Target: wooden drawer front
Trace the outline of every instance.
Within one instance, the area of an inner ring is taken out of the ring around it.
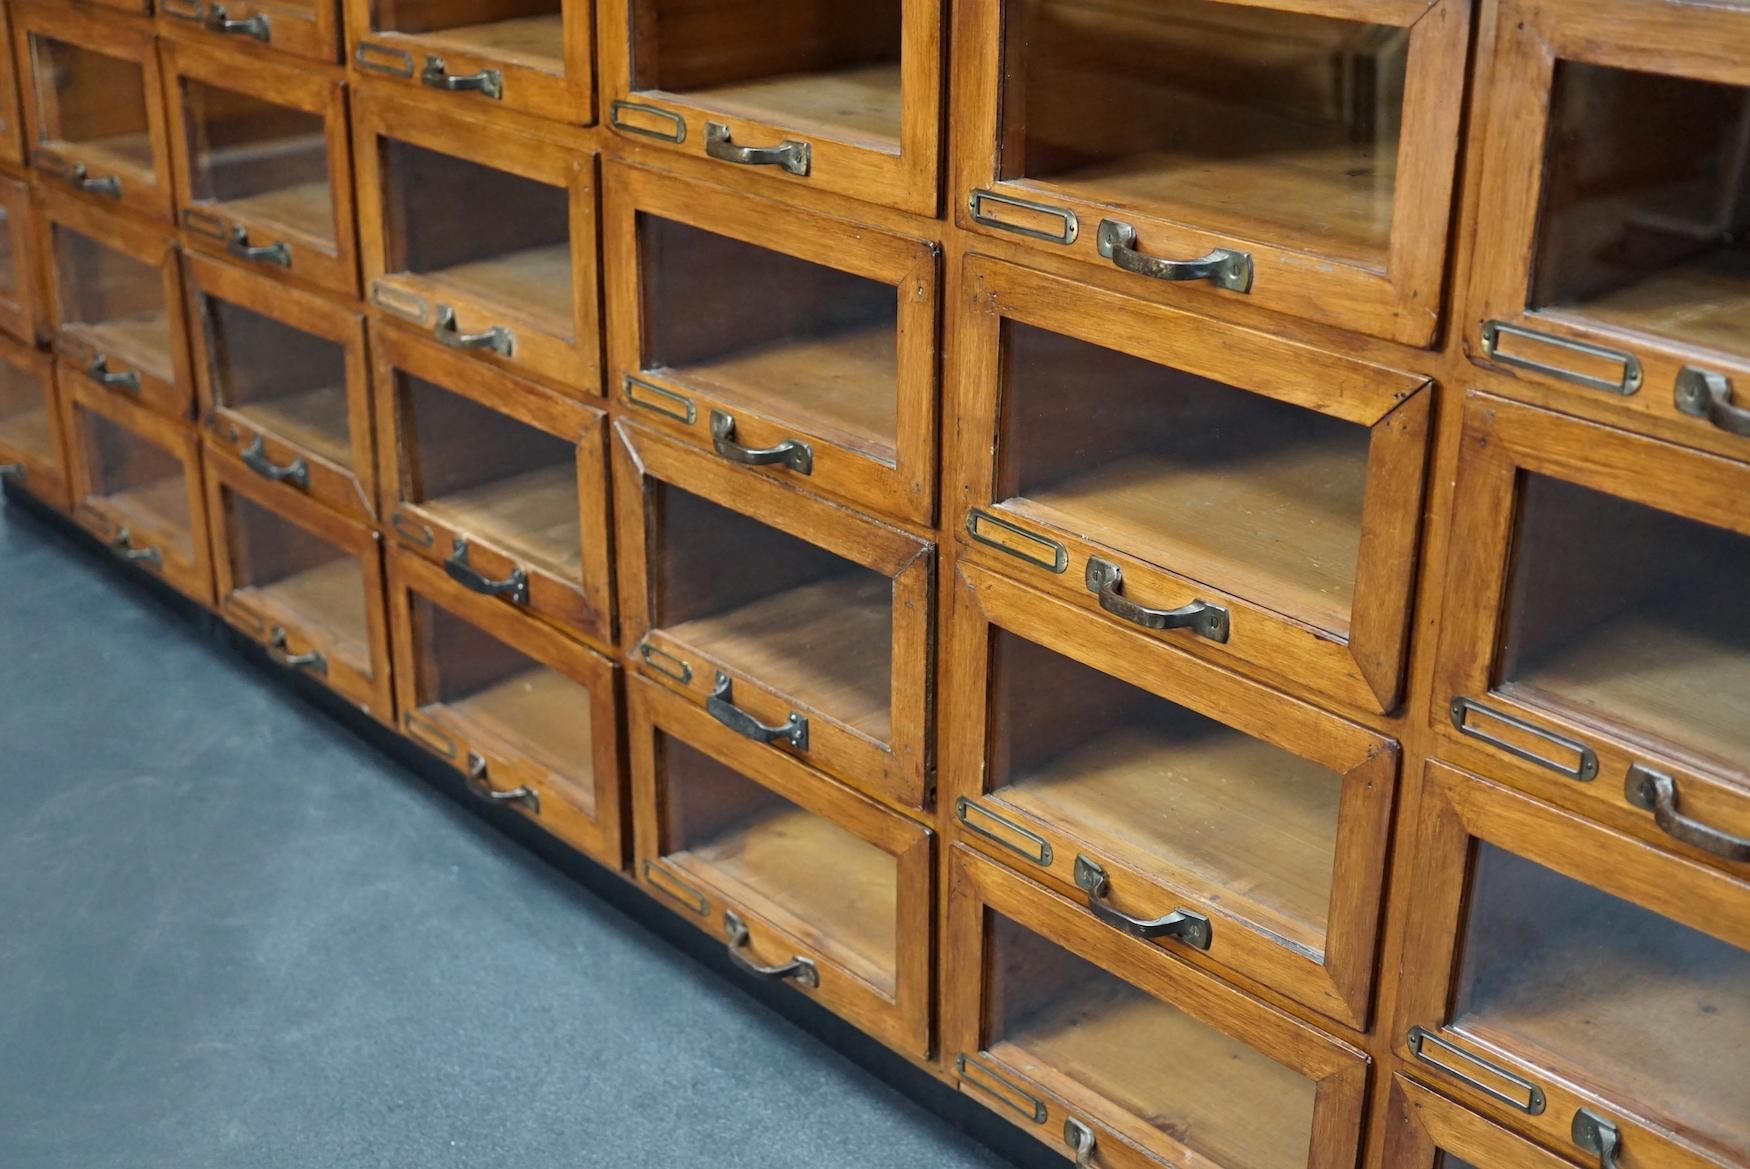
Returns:
[[[56,372],[63,407],[74,518],[110,547],[119,558],[155,574],[202,604],[211,605],[213,583],[198,442],[194,428],[125,401],[58,365]]]
[[[361,250],[368,301],[373,307],[463,353],[545,378],[579,396],[600,394],[600,347],[597,298],[595,156],[577,137],[543,137],[411,103],[354,95]]]
[[[1398,752],[1397,743],[1220,669],[1155,647],[1131,633],[987,572],[963,566],[954,591],[952,716],[945,721],[944,776],[961,839],[1087,906],[1090,914],[1201,966],[1251,978],[1358,1029],[1365,1029]]]
[[[212,442],[206,446],[207,488],[220,612],[230,623],[267,646],[271,657],[282,665],[318,679],[383,722],[394,720],[380,537],[369,527],[343,519],[311,500],[261,481],[223,448]]]
[[[1575,1162],[1582,1166],[1597,1164],[1597,1156],[1571,1147],[1574,1161],[1564,1159],[1493,1123],[1399,1074],[1392,1078],[1387,1115],[1383,1169],[1575,1169]]]
[[[738,965],[758,964],[767,978],[786,981],[860,1028],[914,1057],[928,1057],[930,1045],[930,979],[933,924],[932,831],[837,784],[801,762],[750,744],[684,699],[646,681],[632,681],[629,713],[637,875],[646,888],[708,933],[723,937]]]
[[[64,512],[71,507],[62,422],[55,385],[53,358],[10,337],[0,337],[0,478],[11,479],[37,497]]]
[[[1615,1153],[1632,1165],[1697,1167],[1743,1165],[1750,1154],[1750,883],[1694,861],[1658,852],[1637,841],[1445,766],[1431,763],[1424,777],[1414,839],[1413,904],[1402,957],[1397,1044],[1408,1069],[1468,1105],[1579,1159],[1601,1163],[1577,1138],[1588,1114],[1615,1128]]]
[[[1750,619],[1743,605],[1743,582],[1750,577],[1750,466],[1475,393],[1467,403],[1460,459],[1433,718],[1452,757],[1538,795],[1659,843],[1750,875]]]
[[[185,257],[196,381],[207,431],[257,474],[301,491],[349,517],[371,523],[377,516],[375,463],[364,321],[360,313],[244,269],[195,254]]]
[[[24,134],[19,103],[19,91],[10,14],[0,10],[0,45],[4,45],[4,51],[0,53],[0,160],[18,166],[25,165]]]
[[[1218,296],[1417,345],[1435,340],[1470,22],[1468,0],[1308,3],[1290,12],[1216,0],[1181,5],[1133,4],[1122,10],[1078,0],[968,0],[957,5],[954,130],[961,145],[954,211],[962,228],[1119,271],[1126,290],[1189,302]]]
[[[395,549],[388,555],[397,704],[404,733],[458,768],[481,799],[514,807],[557,837],[617,870],[623,866],[617,665],[546,626],[475,595],[423,560]]]
[[[606,645],[613,641],[613,603],[610,567],[605,414],[556,393],[486,368],[395,329],[371,325],[382,510],[399,545],[438,564],[467,587]]]
[[[166,42],[163,56],[169,76],[170,136],[175,155],[179,218],[189,245],[278,277],[300,278],[350,298],[359,290],[345,89],[339,74],[250,59],[244,69],[236,54],[219,47]]]
[[[672,0],[601,0],[603,117],[631,142],[662,146],[721,161],[727,172],[771,185],[793,184],[932,216],[936,212],[941,93],[941,59],[946,5],[942,0],[884,0],[850,7],[836,0],[770,0],[755,7]]]
[[[0,175],[0,330],[31,345],[38,340],[40,302],[39,269],[37,258],[37,230],[29,185],[23,180]]]
[[[1174,1166],[1345,1169],[1355,1164],[1367,1069],[1367,1056],[1294,1018],[1094,921],[1078,906],[956,845],[948,861],[947,969],[957,972],[945,985],[943,1052],[962,1089],[1053,1147],[1084,1155],[1079,1163],[1119,1168]]]
[[[1631,0],[1504,0],[1492,17],[1493,38],[1483,52],[1493,60],[1473,255],[1471,301],[1462,327],[1471,358],[1512,374],[1553,399],[1740,458],[1750,457],[1750,268],[1746,263],[1744,190],[1750,183],[1750,54],[1750,11],[1738,5],[1643,5]]]
[[[353,69],[361,76],[398,80],[423,102],[443,102],[484,111],[506,109],[575,125],[593,124],[592,8],[588,0],[522,0],[508,4],[492,0],[454,0],[440,4],[432,0],[344,0]]]
[[[623,422],[616,426],[616,504],[626,641],[639,674],[687,694],[732,728],[777,752],[788,752],[873,795],[915,808],[925,802],[930,750],[933,545],[783,485],[744,475],[718,459]]]
[[[925,524],[934,517],[938,246],[617,164],[608,171],[605,202],[611,385],[640,421],[661,427],[738,464],[757,463],[757,472]]]
[[[53,183],[105,207],[121,207],[167,222],[173,216],[171,175],[158,61],[151,24],[92,8],[18,3],[10,8],[22,99],[22,116],[31,163],[46,184]]]
[[[113,393],[139,401],[173,417],[191,417],[195,397],[189,370],[178,250],[168,231],[100,211],[69,197],[44,197],[39,218],[52,336],[64,376],[81,377]]]
[[[1368,364],[977,257],[966,261],[957,330],[958,496],[952,517],[971,560],[1013,574],[1193,653],[1373,713],[1393,710],[1401,692],[1432,392],[1426,377]]]
[[[218,46],[260,46],[304,59],[330,63],[339,61],[341,39],[337,0],[158,0],[158,24],[161,31],[187,42],[204,40]],[[250,69],[260,62],[260,56],[250,55]]]

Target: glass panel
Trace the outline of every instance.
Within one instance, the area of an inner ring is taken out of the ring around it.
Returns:
[[[14,250],[12,212],[6,207],[0,204],[0,299],[16,303],[20,302],[18,264],[20,258]]]
[[[1614,727],[1630,726],[1737,765],[1750,755],[1750,611],[1744,607],[1742,584],[1750,578],[1750,538],[1559,480],[1528,474],[1522,478],[1520,511],[1510,570],[1497,684],[1509,693]]]
[[[58,465],[62,459],[55,446],[50,416],[52,400],[45,380],[6,361],[0,361],[0,446],[48,464]]]
[[[375,31],[419,35],[424,45],[498,60],[559,75],[564,71],[564,47],[562,23],[563,0],[376,0],[372,7],[372,24]]]
[[[767,122],[874,148],[896,150],[901,124],[900,50],[902,0],[870,0],[848,5],[836,0],[789,0],[759,6],[757,18],[727,26],[724,7],[687,0],[633,0],[633,88],[684,95],[689,103],[731,116]]]
[[[146,90],[143,69],[137,61],[101,53],[35,33],[29,39],[33,61],[32,74],[37,87],[38,137],[44,145],[64,143],[75,147],[94,173],[103,174],[119,169],[151,172],[154,163],[148,128]]]
[[[362,565],[356,555],[234,492],[226,491],[228,540],[237,597],[255,602],[307,636],[322,635],[368,663],[369,655],[369,630],[366,617],[367,596]]]
[[[164,288],[164,272],[156,265],[145,263],[63,225],[55,223],[52,234],[61,326],[77,329],[98,351],[116,355],[164,380],[172,379],[171,338]]]
[[[655,624],[686,644],[885,743],[891,735],[892,580],[802,540],[672,486],[656,484],[653,514],[660,517],[653,547]]]
[[[565,336],[571,335],[573,315],[567,190],[392,139],[382,142],[390,270],[424,275],[456,289],[460,294],[512,306],[521,314],[541,319],[543,328]]]
[[[1148,871],[1179,870],[1206,888],[1224,907],[1302,951],[1319,954],[1324,948],[1337,836],[1341,776],[1001,629],[993,633],[989,785],[994,796],[1086,842],[1093,853]]]
[[[680,740],[657,733],[657,761],[665,776],[665,859],[678,868],[699,872],[701,880],[720,888],[764,918],[809,940],[809,944],[890,996],[896,981],[897,859],[826,818],[810,813]]]
[[[306,332],[212,295],[204,297],[208,365],[217,404],[236,412],[253,426],[343,466],[353,466],[348,413],[346,353],[342,344]]]
[[[1116,1107],[1154,1127],[1224,1169],[1302,1169],[1308,1161],[1316,1091],[1315,1083],[997,913],[988,911],[987,1050],[1070,1101],[1095,1113]]]
[[[593,719],[590,692],[575,680],[527,656],[449,610],[416,593],[410,593],[420,704],[440,705],[465,722],[476,735],[494,740],[505,753],[530,758],[558,776],[569,802],[593,815],[595,800],[593,776]]]
[[[397,373],[397,393],[401,423],[403,490],[406,498],[459,533],[489,539],[517,559],[525,559],[557,575],[577,580],[583,574],[576,445],[409,374]]]
[[[1626,1094],[1661,1118],[1722,1148],[1731,1162],[1750,1156],[1750,953],[1489,844],[1477,843],[1451,1024],[1456,1028],[1618,1100]]]
[[[678,377],[704,385],[770,419],[791,421],[831,440],[893,463],[896,443],[898,294],[895,287],[665,219],[639,214],[639,241],[643,288],[644,369],[672,369]]]
[[[1384,267],[1388,250],[1408,40],[1408,30],[1208,0],[1132,0],[1120,7],[1100,0],[1005,0],[999,176],[1039,182],[1073,197],[1206,226],[1246,238],[1304,247],[1336,258]]]
[[[81,409],[78,413],[93,498],[102,502],[120,525],[135,527],[157,539],[168,539],[183,558],[193,556],[192,526],[188,507],[186,469],[183,463],[170,453],[99,414]]]
[[[1750,89],[1570,61],[1560,61],[1555,70],[1531,299],[1532,307],[1571,310],[1593,320],[1704,346],[1744,351],[1750,348]]]
[[[998,500],[1030,517],[1219,587],[1343,637],[1348,631],[1353,601],[1370,437],[1367,428],[1164,366],[1012,321],[1004,322]]]
[[[181,82],[191,164],[190,185],[195,199],[223,202],[236,217],[278,225],[332,243],[335,237],[324,122],[320,116],[268,102],[250,95],[185,78]]]
[[[1470,1163],[1446,1151],[1442,1150],[1437,1153],[1435,1169],[1476,1169]]]

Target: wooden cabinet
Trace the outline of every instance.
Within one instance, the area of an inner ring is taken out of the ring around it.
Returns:
[[[1538,795],[1654,841],[1750,874],[1750,625],[1742,604],[1742,582],[1750,578],[1750,466],[1481,394],[1471,395],[1465,413],[1433,717],[1452,757]]]
[[[73,517],[123,561],[154,574],[202,604],[211,604],[213,583],[198,440],[193,429],[104,390],[61,363],[56,370],[63,410]]]
[[[1433,342],[1438,321],[1470,16],[1466,0],[1373,3],[1327,0],[1278,9],[1215,0],[964,0],[955,7],[955,221],[968,230],[1118,269],[1127,291],[1183,300],[1231,299],[1420,346]]]
[[[1385,1119],[1386,1133],[1383,1169],[1575,1169],[1575,1161],[1590,1165],[1597,1157],[1575,1148],[1574,1161],[1564,1159],[1400,1075],[1393,1076]]]
[[[952,405],[960,421],[954,501],[946,520],[962,530],[967,560],[1013,574],[1190,652],[1370,712],[1391,711],[1400,698],[1432,396],[1427,377],[1173,311],[974,256],[963,267]]]
[[[596,159],[580,137],[545,136],[373,94],[357,96],[354,104],[360,240],[367,297],[373,307],[453,349],[586,395],[601,392],[596,245]]]
[[[1638,426],[1650,422],[1686,442],[1750,458],[1750,213],[1750,12],[1737,5],[1646,5],[1627,0],[1500,1],[1486,32],[1489,91],[1464,343],[1473,358]]]
[[[169,222],[173,213],[171,174],[158,61],[150,22],[94,9],[55,4],[16,3],[10,11],[22,98],[22,114],[30,162],[46,181],[58,183],[88,199]]]
[[[757,472],[927,524],[933,516],[936,413],[937,245],[616,164],[607,175],[604,215],[610,385],[636,417]]]
[[[1088,918],[1159,946],[1181,958],[1289,995],[1357,1030],[1366,1027],[1398,751],[1393,741],[1192,658],[1150,645],[1143,638],[989,573],[963,566],[953,592],[950,694],[942,748],[945,791],[966,842],[1085,905]]]
[[[1413,903],[1418,906],[1406,931],[1396,1037],[1407,1068],[1473,1108],[1592,1165],[1742,1166],[1750,1146],[1750,883],[1700,863],[1655,851],[1632,839],[1444,766],[1430,765],[1422,786],[1414,840]]]
[[[490,803],[510,805],[565,842],[614,869],[622,867],[622,773],[619,743],[619,666],[547,626],[476,595],[421,558],[394,549],[388,558],[397,704],[404,733],[463,772],[473,793]]]
[[[195,376],[202,416],[209,435],[263,479],[282,483],[353,519],[369,522],[377,517],[375,461],[364,321],[358,312],[248,270],[199,255],[184,257]]]
[[[491,110],[502,109],[584,126],[595,121],[594,100],[592,5],[586,0],[344,0],[353,66],[363,76],[398,80],[424,103]]]
[[[930,755],[933,546],[905,532],[764,478],[750,478],[721,460],[624,422],[617,425],[615,488],[624,631],[638,673],[687,695],[724,725],[772,752],[791,754],[867,792],[913,808],[927,801]]]
[[[24,131],[20,112],[18,79],[11,26],[12,20],[9,11],[0,11],[0,68],[0,161],[18,168],[25,164]]]
[[[382,722],[393,723],[393,701],[380,538],[371,528],[343,519],[316,502],[263,481],[216,444],[206,446],[207,493],[220,613],[234,626],[261,642],[277,664],[317,679]]]
[[[1194,1164],[1233,1169],[1347,1169],[1355,1163],[1367,1068],[1366,1055],[1215,979],[1151,951],[1148,944],[1097,923],[1079,906],[957,846],[948,859],[946,983],[942,1048],[960,1088],[1082,1164],[1126,1169]]]
[[[944,0],[879,0],[848,6],[833,0],[773,0],[700,3],[695,0],[598,0],[602,38],[602,84],[606,122],[630,142],[657,145],[716,160],[779,193],[789,184],[862,199],[930,216],[936,211],[945,8]]]
[[[332,63],[339,59],[341,38],[337,0],[157,0],[158,24],[160,31],[190,44],[203,40],[215,45],[266,48],[304,60]],[[249,56],[250,68],[263,61],[258,53]]]
[[[344,296],[357,297],[358,284],[349,142],[344,86],[339,73],[322,73],[269,61],[249,61],[247,68],[224,49],[166,42],[163,48],[180,220],[189,245],[271,273],[311,282]]]
[[[64,512],[71,507],[61,412],[59,408],[53,359],[48,355],[10,337],[0,337],[0,478],[12,480],[39,499]]]
[[[0,330],[26,343],[35,344],[43,328],[36,216],[29,185],[25,181],[0,174]]]
[[[389,327],[373,324],[373,356],[382,509],[400,546],[441,565],[452,578],[477,594],[534,614],[603,645],[613,640],[613,601],[610,569],[605,417],[601,411],[487,368]]]
[[[791,757],[763,750],[714,720],[692,703],[647,681],[631,682],[630,718],[637,876],[646,888],[696,926],[723,939],[735,964],[757,976],[783,981],[914,1059],[930,1051],[930,981],[933,923],[933,835],[929,829],[862,797]]]

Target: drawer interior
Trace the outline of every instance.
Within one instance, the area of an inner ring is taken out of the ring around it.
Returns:
[[[208,367],[215,405],[233,411],[251,425],[344,467],[353,463],[348,407],[346,353],[343,345],[306,332],[222,298],[203,295]]]
[[[320,637],[369,675],[370,641],[364,569],[357,554],[326,539],[237,492],[223,492],[227,544],[235,596],[309,637]]]
[[[53,402],[49,381],[8,361],[0,361],[0,447],[49,465],[59,465],[62,457],[56,447],[54,429],[50,414]]]
[[[988,787],[992,795],[1087,844],[1094,855],[1124,862],[1142,873],[1159,872],[1164,866],[1190,877],[1225,908],[1302,951],[1317,954],[1324,950],[1337,842],[1341,777],[1336,773],[1002,629],[994,629],[991,657]]]
[[[718,889],[752,913],[775,923],[891,998],[897,981],[898,867],[895,857],[824,817],[808,811],[673,736],[658,732],[657,761],[665,776],[664,836],[667,862]]]
[[[89,477],[91,498],[100,502],[119,526],[135,527],[152,533],[154,538],[169,540],[183,560],[193,557],[194,539],[189,508],[187,466],[173,454],[98,413],[80,409],[78,432]]]
[[[1742,582],[1750,579],[1750,538],[1562,480],[1527,472],[1522,478],[1495,685],[1509,695],[1599,724],[1634,728],[1737,766],[1750,756],[1750,618],[1742,604]]]
[[[163,269],[117,250],[59,222],[51,230],[60,326],[75,326],[96,350],[125,357],[130,362],[168,381],[173,377],[172,342]]]
[[[0,202],[0,300],[11,302],[15,304],[22,302],[26,296],[24,278],[19,265],[27,259],[15,247],[14,232],[17,226],[14,221],[15,209]]]
[[[556,74],[564,72],[563,0],[376,0],[370,5],[372,26],[378,32],[417,35],[427,47],[457,51]]]
[[[1745,322],[1750,319],[1750,88],[1569,60],[1557,62],[1552,92],[1531,294],[1531,307],[1560,309],[1606,325],[1637,330],[1696,345],[1744,353],[1750,348]]]
[[[324,124],[321,116],[185,76],[179,80],[189,150],[189,185],[195,200],[223,202],[236,217],[277,224],[331,244],[336,237]]]
[[[32,80],[37,90],[38,139],[45,144],[58,142],[76,146],[82,158],[99,174],[115,170],[153,171],[154,162],[149,132],[147,88],[142,67],[137,60],[99,52],[34,31],[29,38]]]
[[[1362,426],[1024,323],[1003,321],[996,500],[1051,525],[1239,595],[1342,638],[1348,634],[1353,606],[1370,433]]]
[[[898,292],[893,286],[647,213],[637,219],[642,301],[642,368],[671,371],[771,419],[788,421],[891,464],[896,460],[898,361]]]
[[[727,115],[790,127],[856,144],[897,152],[901,123],[900,49],[902,0],[873,0],[848,6],[835,0],[733,0],[706,4],[696,0],[632,0],[632,87],[685,96],[690,103]]]
[[[1409,31],[1356,21],[1201,0],[1004,0],[998,167],[1001,179],[1038,181],[1070,196],[1180,220],[1254,239],[1291,242],[1340,259],[1384,267],[1388,253]]]
[[[891,665],[894,624],[892,579],[815,545],[674,486],[660,482],[653,487],[655,514],[660,517],[653,554],[654,621],[672,636],[770,688],[803,702],[885,744],[892,735]]]

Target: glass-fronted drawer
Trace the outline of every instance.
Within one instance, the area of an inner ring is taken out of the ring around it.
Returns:
[[[1397,1043],[1407,1070],[1471,1107],[1588,1163],[1707,1167],[1743,1165],[1750,1154],[1750,914],[1750,883],[1704,864],[1670,854],[1451,768],[1431,763],[1422,782],[1413,845],[1416,862],[1402,958]]]
[[[1598,1163],[1597,1154],[1570,1147],[1571,1161],[1551,1152],[1399,1074],[1393,1077],[1387,1106],[1383,1169],[1581,1169]]]
[[[1538,795],[1669,847],[1750,873],[1750,618],[1743,604],[1743,582],[1750,579],[1750,465],[1480,394],[1472,394],[1465,409],[1436,683],[1438,708],[1431,712],[1451,757]]]
[[[39,499],[65,513],[71,507],[63,431],[53,360],[49,355],[9,337],[0,337],[0,476],[14,482]]]
[[[36,344],[42,327],[40,281],[38,262],[38,232],[30,185],[24,180],[0,175],[0,330],[26,343]]]
[[[551,136],[466,117],[451,109],[355,95],[355,135],[362,264],[371,305],[460,352],[549,380],[570,393],[584,397],[601,393],[596,234],[596,159],[583,140],[554,129]]]
[[[375,465],[364,320],[359,313],[259,274],[198,255],[185,255],[195,375],[206,430],[258,475],[300,491],[350,517],[368,522],[377,515]]]
[[[0,45],[4,45],[4,51],[0,53],[0,159],[15,166],[25,165],[24,132],[20,110],[19,93],[11,16],[8,12],[0,11]]]
[[[643,420],[717,452],[722,458],[873,509],[927,523],[933,518],[936,415],[937,245],[616,164],[609,168],[604,215],[607,252],[610,386]]]
[[[620,422],[615,471],[616,519],[626,638],[638,673],[685,693],[729,728],[774,750],[791,753],[869,793],[913,807],[925,802],[930,752],[933,546],[906,533],[764,478],[749,478],[716,457]]]
[[[954,405],[961,422],[952,526],[962,529],[968,560],[1014,574],[1195,654],[1374,713],[1392,711],[1401,692],[1433,391],[1428,378],[1178,312],[975,256],[964,266]]]
[[[623,866],[617,665],[551,628],[477,596],[426,561],[396,548],[388,556],[397,703],[404,732],[463,773],[472,791],[483,800],[516,808],[554,835],[616,870]]]
[[[340,59],[341,32],[338,0],[157,0],[159,30],[186,43],[205,39],[216,45],[243,47],[252,66],[263,59],[252,51],[260,47],[318,62],[333,63]]]
[[[721,725],[686,699],[647,681],[633,680],[629,710],[638,880],[700,928],[723,939],[736,964],[760,977],[786,982],[888,1044],[918,1058],[930,1052],[930,981],[934,895],[932,831],[874,803],[792,758],[763,750]]]

